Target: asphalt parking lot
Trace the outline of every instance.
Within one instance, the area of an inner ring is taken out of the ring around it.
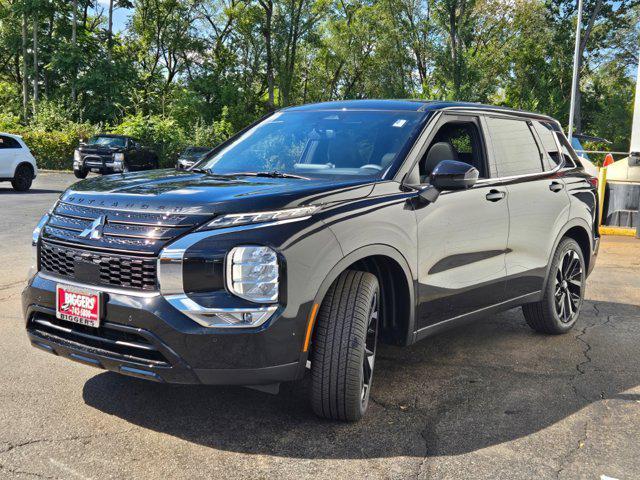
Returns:
[[[126,377],[63,360],[31,348],[23,329],[19,300],[30,263],[30,234],[37,220],[74,179],[70,174],[41,174],[28,194],[13,193],[8,183],[0,184],[0,359],[0,478],[119,479],[148,478],[348,478],[565,479],[640,479],[640,245],[640,240],[628,237],[604,237],[597,266],[588,283],[587,300],[576,328],[565,336],[543,336],[530,331],[518,308],[405,348],[380,348],[371,407],[363,422],[345,425],[316,419],[307,403],[308,383],[285,385],[277,396],[241,388],[162,385]]]

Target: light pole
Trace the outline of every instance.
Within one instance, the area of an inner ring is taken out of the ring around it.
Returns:
[[[572,91],[571,92],[570,111],[568,130],[568,136],[570,142],[572,140],[574,121],[575,104],[579,80],[579,61],[580,39],[582,17],[583,5],[583,0],[578,0],[578,14],[577,18],[575,42],[573,66]]]

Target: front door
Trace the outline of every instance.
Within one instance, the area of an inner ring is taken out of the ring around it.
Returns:
[[[480,171],[480,181],[469,190],[442,192],[436,202],[416,207],[418,230],[418,279],[419,283],[418,330],[442,321],[456,317],[505,301],[505,257],[509,225],[509,218],[506,197],[506,187],[492,185],[487,153],[481,126],[478,117],[463,115],[446,115],[440,121],[419,165],[421,182],[426,183],[431,170],[442,160],[457,160],[471,164]]]

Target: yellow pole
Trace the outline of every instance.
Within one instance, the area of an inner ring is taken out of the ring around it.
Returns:
[[[598,200],[599,212],[598,225],[600,226],[602,223],[603,211],[606,188],[607,167],[600,167],[598,174]]]

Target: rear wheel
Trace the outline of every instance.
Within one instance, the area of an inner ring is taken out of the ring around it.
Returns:
[[[338,277],[327,293],[319,310],[312,354],[312,404],[314,412],[319,416],[338,420],[354,421],[362,418],[367,408],[370,396],[375,360],[380,307],[380,292],[377,278],[370,273],[358,271],[346,271]]]
[[[26,164],[21,164],[23,165],[19,165],[15,172],[14,176],[11,182],[14,190],[19,191],[25,191],[29,190],[32,184],[33,180],[33,170],[31,166]]]
[[[576,241],[570,238],[564,238],[560,243],[553,258],[543,299],[539,302],[525,305],[522,307],[525,318],[530,327],[539,332],[551,334],[558,334],[565,333],[571,329],[577,320],[583,302],[586,277],[586,270],[582,250]]]

